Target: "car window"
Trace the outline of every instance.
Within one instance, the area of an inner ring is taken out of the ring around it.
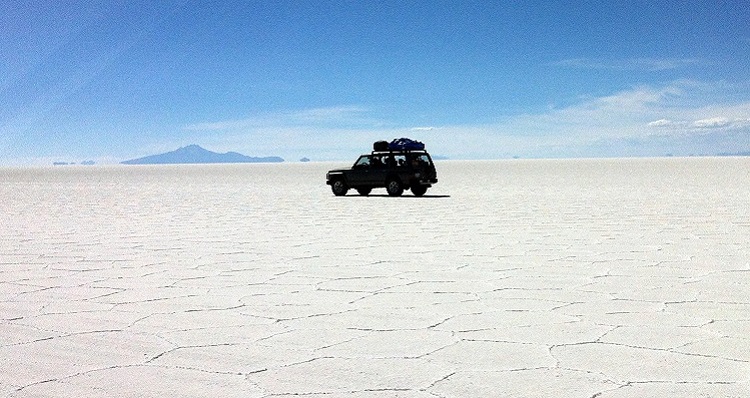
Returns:
[[[370,165],[370,157],[368,156],[362,156],[356,161],[354,166],[357,167],[369,167]]]
[[[430,163],[430,158],[426,155],[425,154],[418,156],[418,158],[417,158],[419,162],[425,165],[429,165]]]
[[[373,156],[370,163],[371,167],[375,168],[379,168],[383,166],[384,165],[383,160],[381,156]]]

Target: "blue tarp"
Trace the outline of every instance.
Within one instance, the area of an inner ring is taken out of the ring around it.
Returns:
[[[395,139],[389,143],[389,150],[423,150],[426,146],[421,142],[407,138],[399,138]]]

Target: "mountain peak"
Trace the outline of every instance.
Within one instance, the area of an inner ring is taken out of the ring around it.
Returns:
[[[179,148],[178,151],[182,150],[187,151],[208,151],[196,144],[192,144],[187,146]]]
[[[157,155],[153,155],[131,160],[123,161],[122,164],[199,164],[222,163],[252,163],[275,162],[283,162],[283,159],[279,157],[249,157],[236,152],[229,152],[222,154],[213,152],[205,149],[196,144],[192,144],[173,151]]]

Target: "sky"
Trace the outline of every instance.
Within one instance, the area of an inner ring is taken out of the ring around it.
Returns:
[[[140,1],[13,0],[0,2],[0,165],[48,164],[58,161],[111,163],[169,151],[195,143],[215,152],[235,151],[250,156],[280,156],[291,162],[306,157],[315,160],[352,160],[371,149],[373,141],[407,137],[423,141],[432,154],[457,159],[673,156],[707,155],[750,151],[750,10],[744,1],[557,1],[553,0],[495,1]]]

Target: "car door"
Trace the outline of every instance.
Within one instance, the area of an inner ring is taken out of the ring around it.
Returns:
[[[378,186],[383,187],[385,183],[386,176],[388,171],[388,168],[386,156],[377,155],[373,155],[371,159],[371,164],[367,179],[369,186]]]
[[[348,174],[347,178],[349,186],[354,187],[370,185],[370,179],[371,163],[372,159],[371,155],[362,155],[354,164],[351,170]]]

